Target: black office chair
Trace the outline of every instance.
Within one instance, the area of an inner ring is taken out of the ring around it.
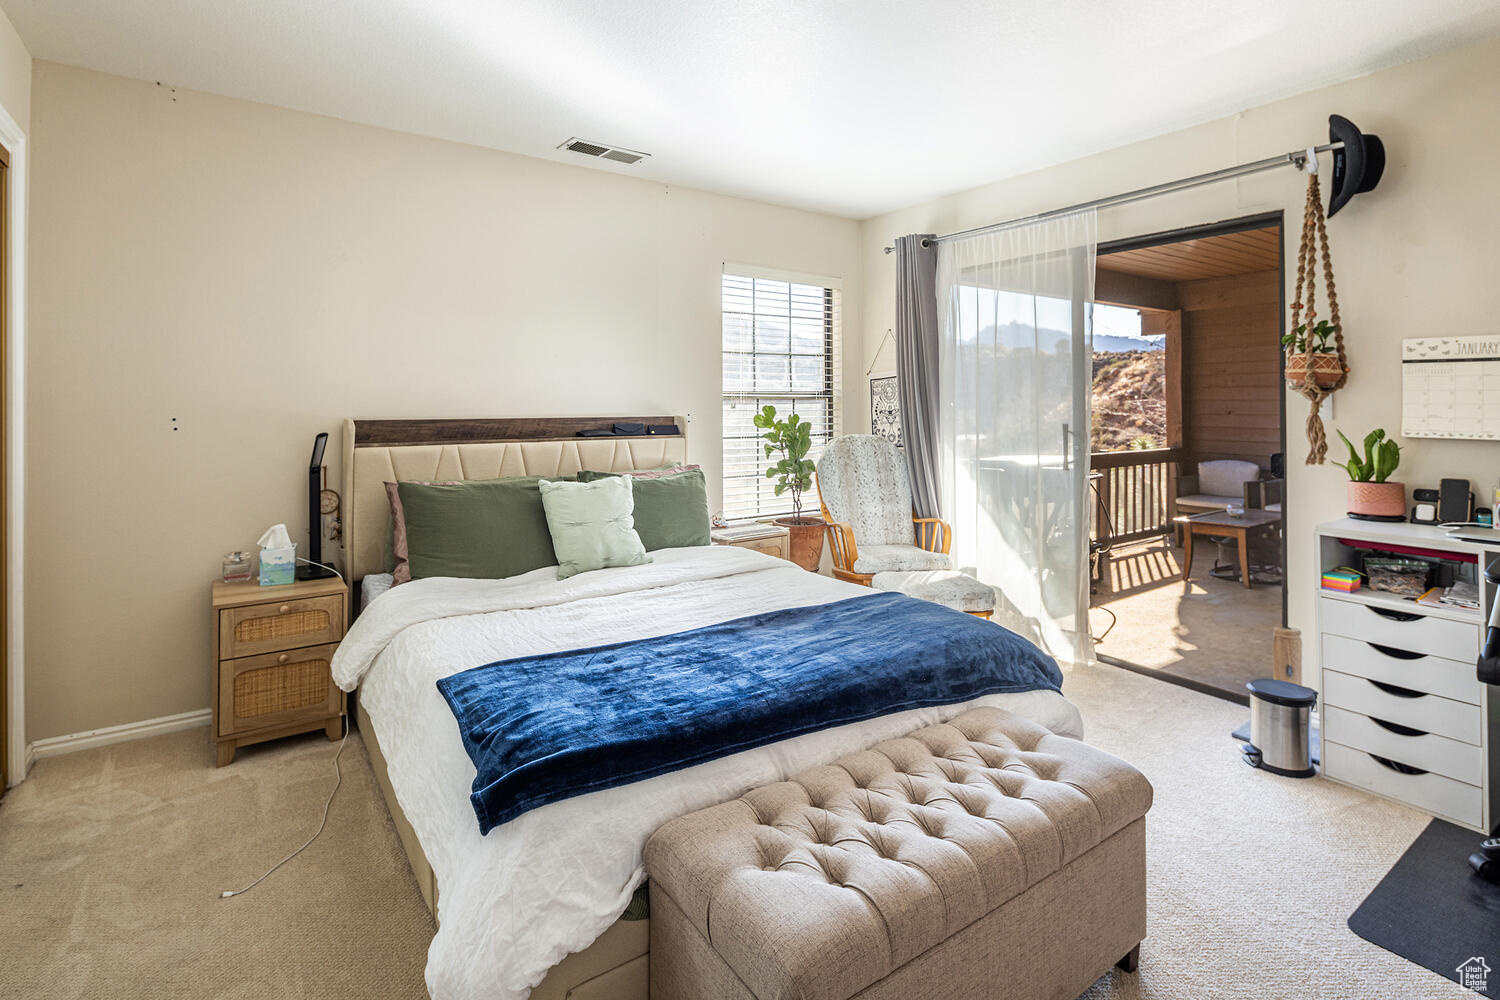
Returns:
[[[1480,682],[1490,685],[1500,685],[1500,600],[1496,600],[1493,605],[1486,635],[1486,643],[1476,665],[1477,676]],[[1469,863],[1478,876],[1492,883],[1500,884],[1500,837],[1489,837],[1482,842],[1478,851],[1470,857]],[[1500,568],[1491,565],[1485,569],[1485,574],[1491,585],[1500,585]]]

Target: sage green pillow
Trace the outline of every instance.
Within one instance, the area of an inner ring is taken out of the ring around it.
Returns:
[[[639,565],[652,561],[634,527],[633,496],[629,480],[621,478],[607,478],[592,482],[539,481],[539,487],[558,567],[558,579],[565,579],[582,572],[603,568]]]
[[[517,477],[446,484],[397,483],[406,527],[408,558],[412,578],[449,577],[499,579],[557,564],[541,496],[538,477]]]
[[[711,528],[705,477],[701,470],[692,470],[662,476],[638,478],[630,475],[633,495],[635,528],[647,551],[676,547],[705,546],[711,544]],[[582,471],[578,478],[585,482],[618,475],[614,473]]]

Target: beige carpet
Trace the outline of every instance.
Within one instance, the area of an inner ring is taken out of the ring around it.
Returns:
[[[333,746],[318,735],[245,751],[231,767],[215,771],[203,729],[43,761],[0,807],[0,996],[111,998],[161,997],[420,998],[425,949],[433,930],[356,736],[345,750],[346,774],[323,839],[247,896],[219,901],[218,891],[242,886],[308,836],[330,783]],[[1073,670],[1064,687],[1083,711],[1091,742],[1136,763],[1156,785],[1156,803],[1148,819],[1150,931],[1138,975],[1108,974],[1087,998],[1227,998],[1472,999],[1474,994],[1353,936],[1344,921],[1426,823],[1426,816],[1324,781],[1280,778],[1244,767],[1228,732],[1245,718],[1239,706],[1112,667]]]
[[[0,996],[21,998],[411,998],[425,995],[423,968],[433,926],[400,847],[357,734],[351,735],[341,758],[344,782],[333,803],[326,831],[310,848],[246,895],[221,900],[218,893],[248,884],[313,834],[333,778],[334,745],[319,733],[243,750],[233,765],[217,770],[205,728],[38,761],[28,780],[0,799]]]
[[[1186,584],[1181,580],[1182,550],[1160,539],[1132,545],[1112,555],[1109,575],[1091,601],[1090,625],[1096,637],[1112,624],[1105,607],[1118,619],[1096,651],[1132,664],[1191,679],[1243,696],[1246,681],[1272,675],[1272,630],[1282,622],[1282,587],[1259,584],[1248,590],[1236,580],[1221,580],[1208,574],[1214,559],[1214,544],[1200,539],[1196,547],[1192,577]]]

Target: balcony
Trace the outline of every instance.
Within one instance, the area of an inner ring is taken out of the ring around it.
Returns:
[[[1247,589],[1239,582],[1234,555],[1221,555],[1216,545],[1199,536],[1190,581],[1183,581],[1184,550],[1172,536],[1178,479],[1184,459],[1180,449],[1153,449],[1092,454],[1091,550],[1095,552],[1090,621],[1099,658],[1146,673],[1165,675],[1195,688],[1242,701],[1246,680],[1272,675],[1272,629],[1282,621],[1283,587],[1266,574],[1252,572],[1253,588]],[[1217,561],[1226,567],[1223,577],[1209,572]],[[1279,552],[1263,552],[1262,561],[1279,561]]]

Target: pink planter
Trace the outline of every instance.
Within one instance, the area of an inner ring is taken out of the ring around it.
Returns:
[[[1405,484],[1398,482],[1388,482],[1382,483],[1349,481],[1347,495],[1347,509],[1350,514],[1380,517],[1404,517],[1406,513]]]

